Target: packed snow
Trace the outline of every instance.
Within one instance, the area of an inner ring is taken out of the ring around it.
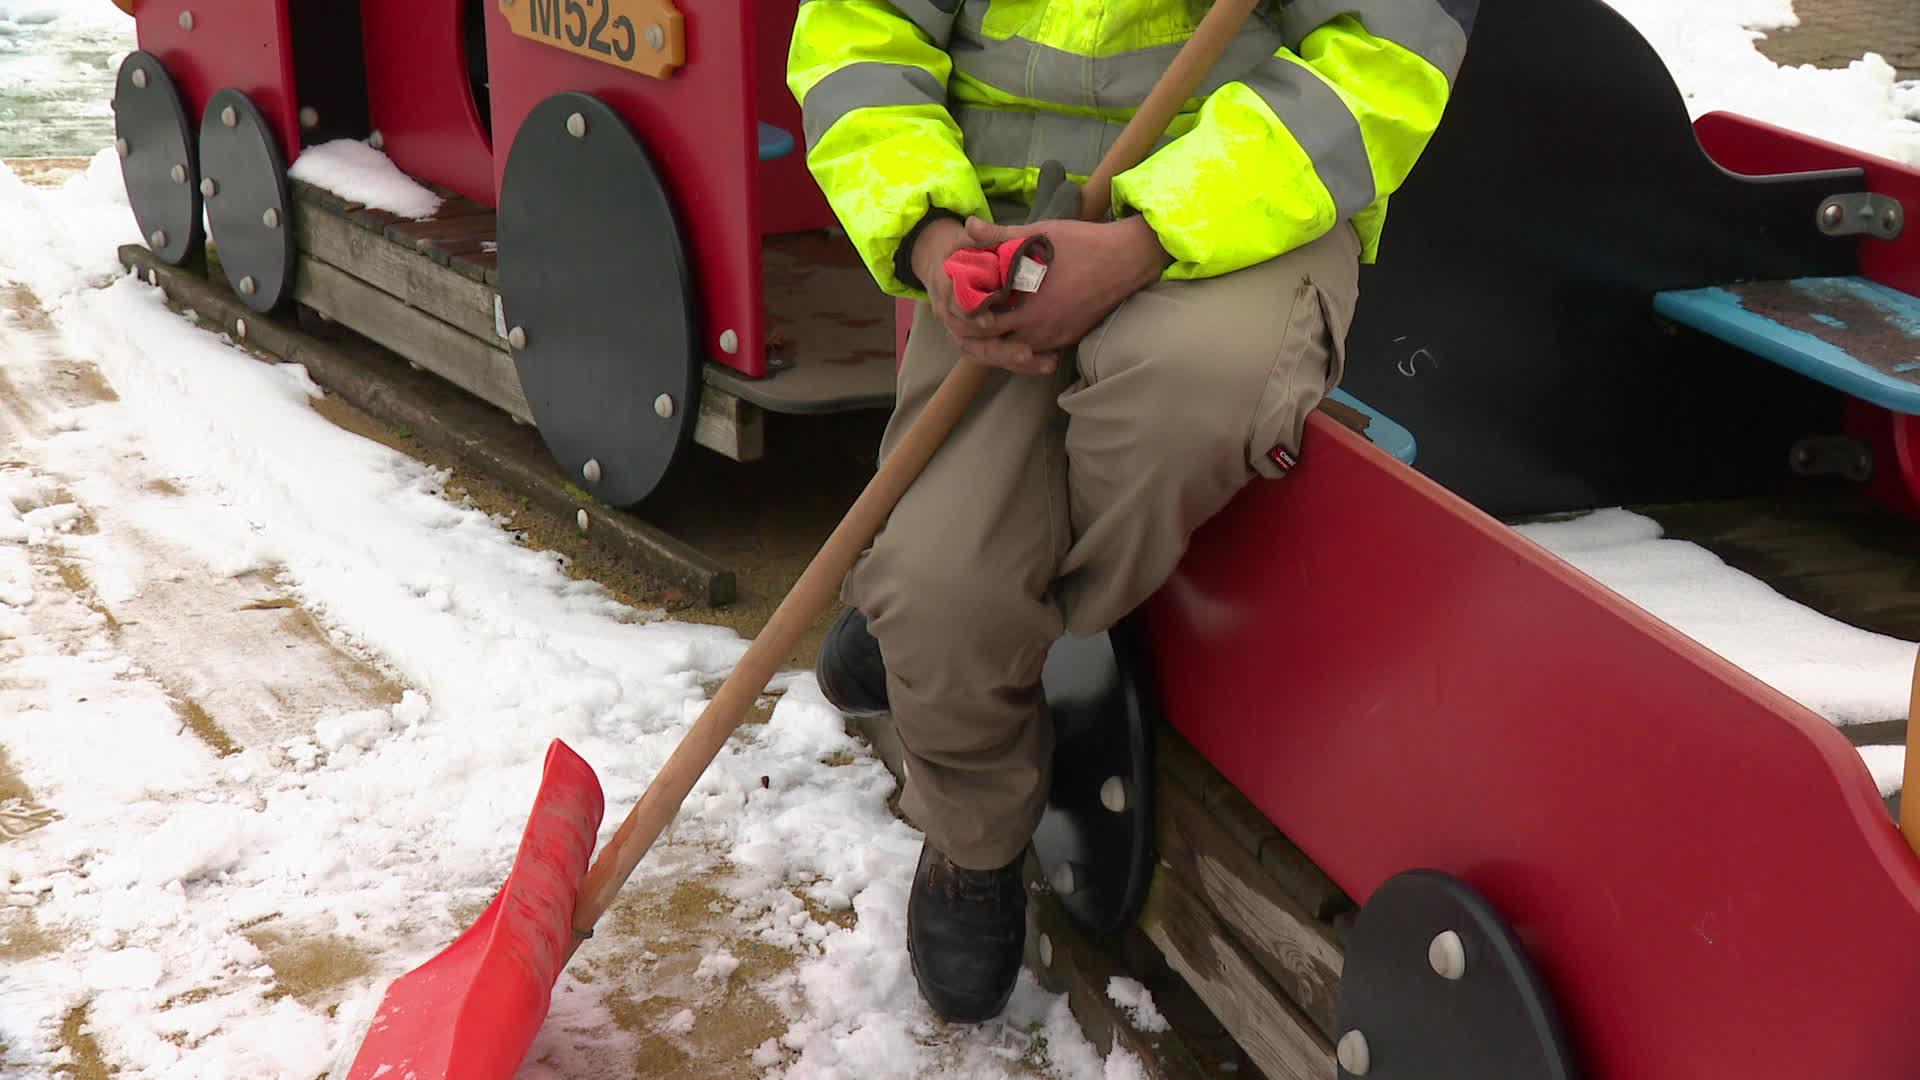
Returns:
[[[1716,110],[1736,112],[1912,165],[1920,165],[1920,81],[1899,81],[1893,66],[1870,48],[1844,69],[1777,65],[1760,52],[1754,44],[1768,32],[1799,25],[1791,0],[1606,0],[1616,10],[1629,19],[1662,57],[1694,117]]]
[[[1664,538],[1658,522],[1615,508],[1568,521],[1524,526],[1519,531],[1588,575],[1834,723],[1841,725],[1893,720],[1905,716],[1916,655],[1914,644],[1852,627],[1789,600],[1756,579],[1729,567],[1704,547]]]
[[[18,1076],[49,1076],[74,1061],[76,1025],[123,1077],[315,1077],[348,1053],[385,983],[443,947],[488,899],[511,862],[549,739],[563,738],[595,765],[609,796],[608,834],[745,647],[733,632],[628,610],[443,491],[443,475],[333,426],[309,407],[317,391],[298,366],[266,364],[165,308],[160,292],[118,272],[113,248],[135,232],[105,152],[87,174],[50,193],[0,173],[0,279],[16,283],[0,339],[7,383],[7,454],[0,471],[0,743],[11,840],[0,847],[1,1044]],[[803,675],[787,675],[768,723],[749,725],[726,748],[623,894],[644,928],[645,907],[697,881],[711,898],[694,912],[707,944],[651,953],[651,929],[622,936],[620,908],[566,973],[523,1077],[608,1075],[654,1039],[685,1046],[755,999],[774,1017],[771,1034],[740,1053],[769,1077],[1134,1076],[1140,1066],[1123,1051],[1103,1059],[1078,1031],[1063,1001],[1024,976],[1004,1019],[972,1029],[940,1024],[917,998],[903,945],[905,896],[920,837],[888,811],[893,782]],[[346,973],[318,991],[287,984],[288,956],[313,943],[331,946]],[[308,612],[318,625],[307,637],[266,629]],[[211,608],[176,626],[173,602],[197,597]],[[674,1006],[635,1024],[634,997]],[[213,689],[270,681],[215,707]]]
[[[289,175],[330,191],[344,199],[415,220],[431,217],[444,203],[439,196],[403,172],[383,153],[362,140],[338,139],[304,150],[289,171]]]

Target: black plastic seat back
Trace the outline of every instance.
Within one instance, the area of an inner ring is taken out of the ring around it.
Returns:
[[[1783,482],[1788,445],[1801,434],[1836,427],[1840,398],[1798,377],[1662,324],[1650,307],[1654,291],[1749,279],[1853,272],[1854,242],[1827,238],[1816,229],[1815,208],[1826,195],[1862,189],[1855,170],[1760,179],[1726,173],[1701,151],[1680,94],[1659,57],[1628,22],[1599,0],[1484,0],[1445,121],[1406,186],[1392,201],[1378,265],[1365,270],[1345,386],[1413,431],[1422,447],[1418,467],[1484,509],[1505,516],[1666,499],[1761,492]]]

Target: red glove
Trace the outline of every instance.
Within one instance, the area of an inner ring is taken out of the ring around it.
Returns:
[[[956,300],[967,314],[973,314],[989,306],[1004,310],[1016,306],[1024,295],[1037,291],[1053,254],[1051,243],[1044,235],[1035,234],[1007,241],[992,248],[962,248],[952,253],[943,266],[953,283]]]

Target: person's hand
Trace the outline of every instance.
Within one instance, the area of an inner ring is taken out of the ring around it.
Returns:
[[[1030,345],[1008,339],[982,321],[986,313],[968,315],[956,299],[952,282],[945,269],[946,260],[954,251],[975,245],[963,223],[949,218],[933,221],[921,230],[911,254],[912,268],[926,288],[932,310],[965,360],[1025,374],[1042,374],[1054,371],[1058,360],[1057,351],[1033,349]]]
[[[1007,312],[984,312],[969,321],[976,332],[990,333],[1045,354],[1076,345],[1088,332],[1132,294],[1156,281],[1172,261],[1144,219],[1136,216],[1115,222],[1048,221],[1024,226],[999,226],[974,218],[966,222],[966,237],[973,245],[990,246],[1036,233],[1047,235],[1055,252],[1040,290]]]

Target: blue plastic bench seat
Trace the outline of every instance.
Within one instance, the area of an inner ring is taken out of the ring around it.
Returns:
[[[778,159],[792,153],[796,146],[796,142],[792,134],[783,129],[764,122],[758,122],[758,158],[763,161]]]
[[[1370,441],[1405,464],[1412,465],[1417,453],[1417,441],[1408,429],[1341,389],[1336,389],[1331,393],[1330,398],[1365,414],[1369,419],[1365,434]]]
[[[1855,276],[1763,282],[1656,293],[1653,306],[1660,314],[1807,376],[1823,384],[1897,413],[1920,416],[1920,298]]]

